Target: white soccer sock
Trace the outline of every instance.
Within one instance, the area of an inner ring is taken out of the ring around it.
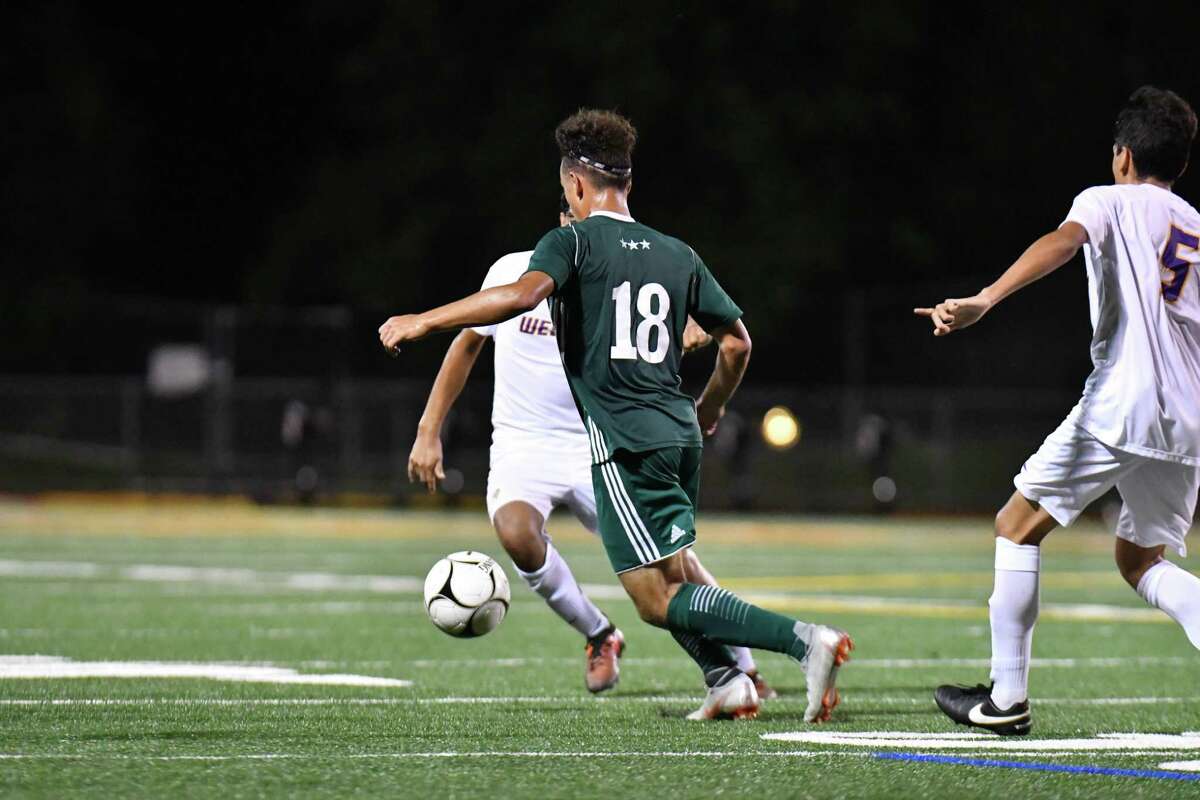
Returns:
[[[1019,545],[1002,537],[996,537],[994,592],[989,600],[992,641],[991,677],[994,682],[991,698],[997,708],[1003,710],[1027,699],[1029,665],[1033,630],[1038,615],[1040,548],[1034,545]]]
[[[729,649],[732,653],[737,663],[738,668],[744,672],[750,672],[756,669],[756,664],[749,648],[742,646],[729,646]]]
[[[1161,560],[1147,570],[1138,583],[1137,592],[1150,605],[1160,609],[1182,626],[1192,644],[1200,650],[1200,578],[1168,561]]]
[[[586,637],[596,636],[611,624],[607,618],[583,593],[569,567],[551,543],[547,541],[545,563],[537,570],[529,574],[514,566],[516,570],[531,588],[544,599],[551,608],[570,625]]]

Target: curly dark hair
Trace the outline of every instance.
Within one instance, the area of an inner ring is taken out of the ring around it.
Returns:
[[[637,137],[637,131],[629,120],[614,111],[591,109],[581,109],[560,123],[555,130],[555,139],[563,158],[588,171],[589,176],[599,187],[628,188],[631,179],[632,153]]]
[[[1197,116],[1189,104],[1174,92],[1144,85],[1134,92],[1119,113],[1114,128],[1114,145],[1131,149],[1138,174],[1143,177],[1154,177],[1169,183],[1174,182],[1184,171],[1188,163],[1190,149],[1197,130]]]

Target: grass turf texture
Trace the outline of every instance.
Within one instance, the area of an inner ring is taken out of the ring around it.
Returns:
[[[437,557],[462,548],[500,554],[483,515],[267,510],[237,506],[0,505],[0,639],[0,655],[56,655],[82,661],[268,662],[309,673],[340,672],[413,680],[411,688],[376,688],[235,683],[200,679],[0,679],[0,755],[0,795],[342,796],[353,792],[407,796],[576,797],[580,796],[951,797],[1154,797],[1195,796],[1197,784],[1162,780],[880,760],[867,748],[762,740],[759,734],[807,730],[800,668],[780,656],[763,654],[760,667],[783,694],[753,722],[697,724],[683,720],[702,695],[698,672],[666,634],[639,623],[611,574],[599,545],[567,517],[550,524],[561,552],[627,635],[630,646],[617,690],[597,700],[582,689],[582,641],[510,573],[515,601],[501,629],[479,640],[452,640],[427,623],[418,592],[349,582],[299,589],[285,582],[293,572],[421,577]],[[942,521],[737,518],[710,515],[702,520],[698,553],[728,587],[800,617],[850,629],[858,646],[840,681],[844,702],[825,731],[956,732],[933,707],[930,690],[939,682],[985,680],[987,667],[971,663],[894,663],[895,659],[986,659],[992,548],[987,520]],[[1034,666],[1035,738],[1088,738],[1107,732],[1173,733],[1200,730],[1200,661],[1179,628],[1148,613],[1111,566],[1111,536],[1086,525],[1051,536],[1043,561],[1043,616],[1035,641],[1035,659],[1078,659]],[[951,756],[1153,770],[1162,762],[1200,758],[1196,751],[1018,755],[955,750]],[[177,580],[127,570],[144,564],[257,570],[256,574],[181,573]],[[1173,698],[1170,702],[1093,705],[1089,699]],[[1110,607],[1083,621],[1081,603],[1132,610],[1131,620]],[[40,576],[21,574],[46,561],[68,562]]]

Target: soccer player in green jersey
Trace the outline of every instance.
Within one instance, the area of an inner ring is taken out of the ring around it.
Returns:
[[[727,644],[784,652],[801,662],[806,674],[808,702],[806,721],[825,722],[837,703],[836,674],[853,646],[846,632],[800,621],[751,605],[722,588],[689,583],[681,552],[694,544],[702,434],[713,434],[748,365],[751,343],[739,309],[690,246],[633,220],[628,206],[636,132],[628,120],[610,111],[582,110],[561,123],[554,134],[561,154],[559,180],[576,222],[546,234],[534,250],[527,272],[514,283],[488,289],[422,314],[391,317],[378,331],[387,351],[437,332],[505,321],[549,298],[567,379],[589,437],[600,534],[614,569],[645,622],[667,629],[701,668],[709,690],[704,704],[688,718],[754,717],[760,704],[752,681],[739,670]],[[719,350],[715,369],[701,397],[695,401],[680,389],[681,342],[689,314],[716,341]]]

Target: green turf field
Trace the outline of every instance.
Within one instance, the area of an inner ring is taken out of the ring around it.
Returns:
[[[1023,739],[927,738],[957,732],[933,707],[930,690],[937,682],[984,680],[989,649],[986,609],[992,558],[989,521],[703,518],[698,553],[725,584],[757,602],[851,630],[858,647],[842,675],[843,703],[829,726],[805,726],[802,672],[782,657],[764,653],[760,666],[783,694],[753,722],[693,724],[682,719],[702,695],[697,670],[666,634],[641,624],[621,595],[599,546],[567,518],[551,524],[560,549],[601,606],[623,627],[630,645],[618,689],[598,701],[582,689],[582,642],[509,572],[515,598],[508,618],[496,633],[477,640],[454,640],[430,626],[420,605],[419,580],[437,556],[468,547],[499,555],[482,512],[458,514],[261,510],[245,506],[10,504],[0,505],[0,796],[174,796],[623,797],[1087,797],[1161,798],[1200,795],[1199,773],[1160,764],[1200,760],[1200,722],[1200,660],[1180,630],[1124,587],[1111,564],[1111,540],[1095,525],[1053,535],[1044,556],[1043,613],[1035,641],[1033,736]],[[1147,771],[1159,777],[1077,773],[911,760],[922,756]],[[391,679],[395,685],[336,685],[298,682],[323,673]],[[162,676],[161,671],[215,669],[264,681]],[[80,671],[161,672],[151,677],[18,677]],[[787,732],[810,737],[791,741],[762,737]]]

